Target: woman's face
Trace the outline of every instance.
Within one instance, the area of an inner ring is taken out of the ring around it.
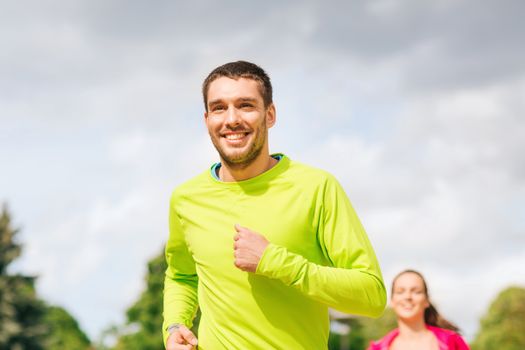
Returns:
[[[424,311],[430,305],[426,293],[424,283],[421,277],[414,273],[408,272],[401,275],[395,280],[391,300],[391,306],[395,312],[398,318],[409,321],[424,319]]]

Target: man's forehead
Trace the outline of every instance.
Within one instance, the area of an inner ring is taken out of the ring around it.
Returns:
[[[251,86],[258,87],[260,84],[260,82],[254,79],[247,77],[232,77],[222,76],[215,79],[210,83],[209,88],[210,89],[214,87],[221,86]]]
[[[214,100],[223,98],[250,99],[258,99],[262,98],[260,86],[259,82],[253,79],[240,77],[235,79],[227,77],[220,77],[210,83],[208,91],[208,98],[211,104]]]

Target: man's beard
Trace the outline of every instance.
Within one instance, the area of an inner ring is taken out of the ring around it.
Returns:
[[[267,129],[265,121],[263,120],[260,126],[256,128],[257,132],[255,133],[253,141],[246,152],[238,154],[229,155],[221,148],[218,140],[216,141],[212,136],[212,141],[222,160],[229,168],[236,169],[244,169],[254,162],[261,153],[264,146],[265,138],[267,134]],[[232,131],[240,131],[237,129],[232,129]]]

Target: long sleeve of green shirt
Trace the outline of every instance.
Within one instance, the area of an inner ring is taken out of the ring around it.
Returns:
[[[166,255],[168,266],[165,277],[164,298],[163,302],[165,311],[163,327],[165,339],[167,335],[166,328],[170,325],[178,323],[183,324],[190,328],[198,306],[197,294],[198,278],[195,267],[195,263],[187,248],[182,235],[178,234],[182,232],[180,220],[177,214],[172,210],[170,210],[169,219],[170,232],[176,233],[170,239],[166,248]],[[171,310],[177,310],[177,313],[169,312]]]
[[[380,316],[384,310],[386,297],[385,289],[373,251],[363,228],[344,191],[336,181],[332,179],[326,183],[322,204],[321,222],[318,228],[319,245],[330,262],[329,266],[320,265],[309,261],[302,256],[289,251],[284,247],[272,244],[267,247],[257,269],[257,273],[271,278],[278,279],[286,285],[297,289],[309,297],[340,311],[374,317]]]

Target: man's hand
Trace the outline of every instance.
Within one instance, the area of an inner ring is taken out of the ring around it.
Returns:
[[[185,326],[181,325],[178,329],[175,329],[173,333],[169,335],[166,345],[166,350],[191,350],[196,349],[197,339],[193,333]]]
[[[234,263],[236,267],[244,271],[251,272],[255,272],[265,249],[269,243],[267,239],[264,236],[249,229],[236,224],[235,229],[237,233],[234,238],[234,255],[235,259]]]

